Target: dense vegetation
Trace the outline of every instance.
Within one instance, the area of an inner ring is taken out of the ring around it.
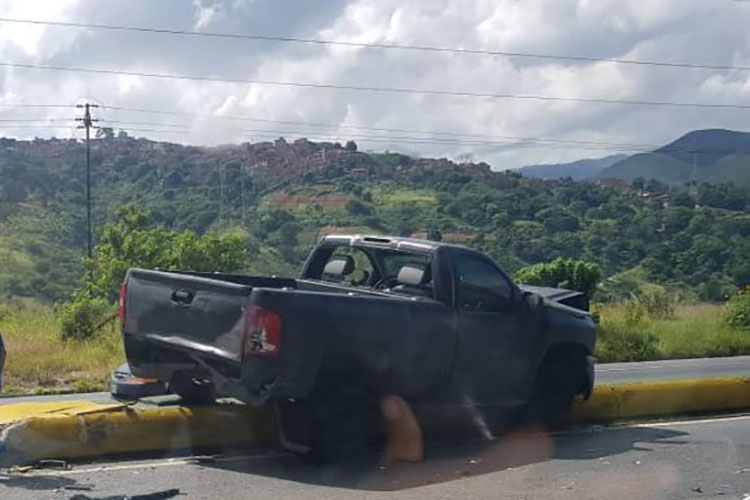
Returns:
[[[94,214],[97,241],[105,243],[112,238],[102,229],[126,203],[151,211],[153,224],[181,233],[187,230],[219,240],[228,236],[249,256],[240,271],[261,274],[294,274],[314,241],[324,233],[337,231],[387,233],[425,237],[470,245],[487,252],[510,271],[561,257],[596,262],[605,280],[598,293],[605,300],[641,295],[655,285],[688,298],[717,301],[750,283],[750,192],[733,184],[702,184],[691,189],[671,187],[646,178],[625,182],[583,183],[526,179],[515,173],[492,172],[487,164],[455,164],[446,160],[416,159],[393,153],[369,154],[358,152],[355,144],[342,145],[304,141],[249,144],[216,148],[197,148],[124,137],[95,139],[93,148]],[[29,296],[55,302],[69,300],[84,274],[85,221],[83,151],[80,142],[64,140],[2,141],[0,145],[0,292],[5,297]],[[194,259],[179,263],[195,268]],[[111,293],[112,283],[103,284]]]

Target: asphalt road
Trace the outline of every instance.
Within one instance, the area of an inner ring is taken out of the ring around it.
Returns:
[[[497,499],[727,499],[750,500],[750,416],[733,416],[713,419],[642,424],[632,426],[583,428],[555,435],[525,432],[506,437],[492,443],[469,442],[432,444],[423,463],[398,465],[383,469],[372,459],[335,467],[316,467],[302,463],[295,457],[262,449],[245,450],[239,455],[224,454],[208,458],[156,458],[78,465],[66,470],[34,470],[23,473],[0,473],[0,497],[4,500],[115,500],[128,496],[135,500],[268,498],[288,500],[305,499],[374,498],[428,500],[448,498]]]
[[[688,379],[706,377],[741,376],[750,377],[750,356],[737,356],[739,357],[671,360],[648,362],[600,364],[596,366],[596,378],[598,383],[616,383],[659,380]],[[52,396],[36,396],[0,398],[0,404],[40,401],[63,400],[77,400],[84,399],[99,402],[111,402],[112,398],[105,392],[98,393],[75,394]]]
[[[709,377],[722,377],[745,376],[750,377],[750,356],[739,356],[735,357],[691,359],[628,363],[618,363],[600,364],[596,366],[596,377],[597,383],[615,383],[661,380],[687,379]]]

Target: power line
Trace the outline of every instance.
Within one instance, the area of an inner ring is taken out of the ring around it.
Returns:
[[[0,123],[31,123],[40,122],[44,123],[51,122],[71,122],[75,120],[71,118],[67,119],[43,118],[31,118],[27,119],[17,118],[13,118],[11,119],[0,119]]]
[[[67,104],[38,104],[16,103],[0,103],[0,107],[19,108],[38,108],[42,109],[47,108],[60,108],[58,109],[67,108],[75,108],[75,105]]]
[[[362,135],[352,134],[323,136],[318,133],[305,131],[258,129],[241,129],[240,131],[273,138],[292,135],[315,140],[325,140],[337,142],[344,140],[354,139],[369,142],[391,143],[396,142],[407,144],[444,144],[470,146],[510,146],[517,147],[538,145],[539,142],[547,142],[551,141],[553,145],[569,145],[569,148],[560,148],[552,147],[546,149],[577,149],[607,151],[620,150],[646,151],[660,147],[660,145],[628,144],[608,143],[604,142],[568,141],[561,139],[535,138],[528,137],[522,138],[517,138],[513,141],[491,141],[472,139],[463,139],[443,137],[427,137],[397,136],[393,137],[377,135]],[[152,132],[186,134],[190,131],[176,130],[142,129],[125,127],[121,129],[127,132]],[[530,142],[533,144],[524,144],[520,142]]]
[[[323,135],[314,132],[294,130],[242,129],[241,131],[265,137],[294,136],[315,140],[339,142],[343,140],[354,139],[366,142],[416,144],[441,144],[467,146],[502,147],[535,147],[541,149],[572,149],[598,151],[616,151],[645,152],[658,149],[664,152],[671,151],[685,151],[680,148],[665,149],[659,144],[624,143],[607,141],[586,141],[555,138],[510,136],[494,136],[490,135],[424,131],[405,129],[393,129],[374,127],[337,125],[320,123],[257,119],[246,117],[230,117],[219,115],[205,115],[175,111],[109,106],[105,109],[150,113],[189,116],[202,116],[219,119],[241,120],[323,127],[335,127],[420,134],[427,137],[348,134],[342,135]],[[175,130],[152,128],[135,128],[127,127],[117,127],[126,132],[188,134],[188,130]],[[139,122],[123,120],[105,120],[101,124],[152,124],[156,126],[179,127],[189,127],[184,124],[168,124],[156,122]],[[9,128],[70,128],[62,126],[30,126],[25,125]],[[479,138],[494,138],[508,139],[501,141],[482,140]],[[428,137],[435,134],[442,135],[452,135],[456,137]],[[730,151],[710,150],[715,153],[724,153]],[[468,136],[472,139],[460,139]]]
[[[0,129],[4,130],[9,129],[69,129],[76,126],[76,125],[72,123],[68,126],[58,125],[15,125],[5,126],[0,124]]]
[[[358,48],[445,53],[464,55],[498,56],[552,60],[562,60],[582,62],[606,62],[625,65],[631,65],[729,71],[750,71],[750,66],[705,64],[651,60],[641,60],[574,55],[566,55],[462,48],[438,46],[357,42],[336,40],[235,33],[201,32],[189,30],[165,29],[134,26],[36,20],[26,19],[0,18],[0,22],[32,24],[73,28],[136,32],[143,33],[197,37],[265,41],[328,46],[342,46]]]
[[[407,144],[443,144],[473,146],[524,146],[521,142],[500,141],[463,140],[459,139],[404,136],[391,137],[387,136],[373,136],[348,134],[344,135],[336,135],[322,136],[318,134],[301,131],[267,130],[269,129],[243,129],[242,132],[264,135],[268,137],[273,137],[295,135],[301,138],[334,140],[338,142],[342,140],[353,139],[371,142],[399,142]],[[601,145],[592,149],[611,150],[613,146],[607,147]],[[571,149],[577,149],[586,148],[585,144],[584,145],[570,146]],[[552,144],[548,146],[561,146],[564,144]],[[531,138],[526,141],[535,141]],[[629,149],[633,146],[627,146]]]
[[[134,125],[157,126],[169,127],[182,128],[187,128],[190,126],[186,124],[169,123],[151,122],[122,121],[118,120],[102,119],[103,122],[107,124],[115,124]]]
[[[558,142],[576,144],[619,145],[649,147],[659,147],[659,144],[636,144],[630,143],[626,144],[607,141],[592,141],[552,138],[530,137],[506,135],[481,134],[461,132],[416,130],[412,129],[377,127],[315,122],[307,122],[284,120],[276,120],[257,118],[210,114],[192,113],[170,110],[161,110],[112,106],[104,106],[110,110],[162,115],[182,116],[223,120],[302,126],[318,128],[346,129],[398,133],[410,133],[430,135],[514,140],[518,141],[533,140],[543,142]]]
[[[159,133],[183,134],[188,134],[190,131],[177,130],[161,129],[150,129],[128,128],[127,127],[120,129],[126,132]]]
[[[347,139],[355,138],[363,142],[417,144],[442,144],[491,147],[506,146],[514,148],[521,147],[530,147],[549,150],[579,150],[600,151],[638,153],[656,152],[661,153],[681,153],[724,154],[739,153],[735,150],[707,148],[700,149],[683,147],[654,146],[648,147],[608,146],[556,144],[485,142],[447,141],[442,141],[426,138],[422,139],[418,138],[367,136],[354,137],[350,136],[331,136],[307,135],[303,133],[283,131],[270,131],[264,130],[252,135],[261,136],[275,138],[281,136],[298,135],[304,139],[332,142],[340,142]],[[750,155],[750,151],[743,153]]]
[[[484,93],[480,92],[411,88],[364,86],[327,84],[304,82],[294,82],[252,79],[244,79],[209,77],[193,75],[182,75],[162,73],[153,73],[119,70],[59,66],[9,62],[0,62],[0,66],[27,69],[36,69],[67,72],[76,72],[94,74],[135,76],[139,77],[197,81],[211,82],[253,84],[290,87],[384,93],[447,96],[474,98],[529,100],[549,102],[566,102],[647,106],[726,109],[750,109],[750,104],[733,104],[717,103],[606,99],[600,98],[582,98],[536,95],[526,95],[503,93]]]
[[[368,135],[344,134],[323,136],[319,133],[306,131],[255,129],[242,129],[240,131],[268,137],[277,137],[281,135],[293,135],[313,139],[338,141],[352,139],[376,142],[414,142],[422,144],[435,144],[484,145],[495,146],[499,145],[532,146],[537,144],[519,144],[519,142],[546,143],[569,145],[569,148],[549,148],[553,149],[576,149],[610,151],[620,150],[649,151],[662,148],[663,144],[631,143],[608,141],[592,141],[542,137],[477,134],[454,132],[440,132],[410,129],[341,125],[328,123],[262,119],[256,118],[183,112],[174,110],[163,110],[105,105],[105,109],[120,111],[171,116],[200,117],[213,119],[307,126],[313,128],[345,128],[370,131],[418,134],[426,136],[435,135],[448,137],[387,137],[380,135]],[[490,141],[482,139],[503,139],[506,141]],[[471,139],[461,139],[467,136]]]

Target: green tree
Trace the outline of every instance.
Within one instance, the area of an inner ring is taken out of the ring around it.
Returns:
[[[140,267],[150,269],[158,268],[164,270],[187,270],[209,272],[215,271],[230,272],[241,270],[247,263],[247,254],[244,235],[233,233],[218,235],[209,234],[200,236],[191,231],[178,232],[151,225],[149,212],[130,206],[121,211],[116,221],[104,226],[92,260],[87,263],[89,270],[89,283],[87,283],[94,295],[113,301],[127,270],[132,267]]]
[[[440,230],[433,228],[432,229],[428,229],[427,234],[426,236],[427,240],[436,241],[438,242],[442,240],[442,234]]]
[[[113,129],[110,127],[103,127],[98,129],[97,130],[95,135],[96,137],[97,138],[112,139],[115,135]]]
[[[346,204],[346,209],[349,214],[356,216],[363,216],[372,215],[373,211],[372,206],[368,204],[355,199],[350,199]]]

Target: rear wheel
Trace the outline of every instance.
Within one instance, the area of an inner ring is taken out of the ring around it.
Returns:
[[[532,422],[541,424],[550,429],[557,429],[563,426],[567,421],[567,417],[575,397],[580,394],[585,381],[586,373],[586,360],[584,351],[573,349],[568,350],[562,350],[552,354],[544,360],[538,372],[530,402],[527,408],[527,420]]]
[[[216,396],[213,384],[210,380],[195,377],[189,373],[181,372],[177,372],[172,377],[169,383],[169,388],[175,393],[181,397],[184,403],[192,405],[202,405],[209,404],[215,401]]]
[[[287,446],[308,461],[319,464],[344,462],[357,458],[377,444],[383,433],[383,425],[377,397],[365,387],[358,384],[342,382],[341,378],[334,380],[327,378],[318,382],[310,395],[304,400],[291,403],[284,403],[280,408],[280,422],[284,439]]]

